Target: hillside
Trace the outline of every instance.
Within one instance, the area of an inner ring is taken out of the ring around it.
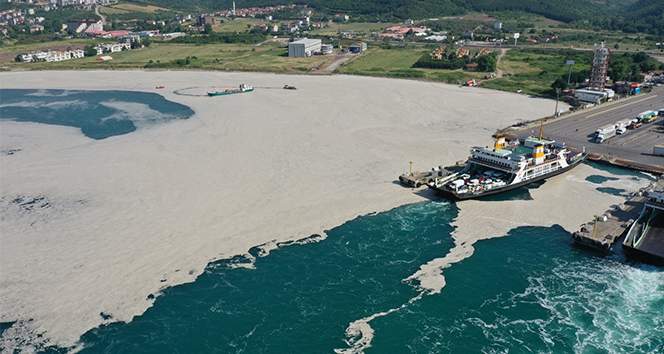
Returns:
[[[308,5],[325,15],[341,12],[369,20],[420,19],[441,16],[457,15],[471,11],[491,12],[496,11],[521,11],[541,15],[552,19],[570,23],[580,22],[617,30],[624,30],[628,32],[645,32],[664,35],[664,1],[659,0],[487,0],[335,0],[236,0],[236,6],[241,7],[260,6],[295,3]],[[177,9],[198,10],[217,10],[230,8],[232,0],[135,0],[138,2],[149,3]]]

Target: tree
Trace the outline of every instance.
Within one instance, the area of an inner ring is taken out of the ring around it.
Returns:
[[[496,58],[495,54],[490,54],[488,55],[484,55],[478,58],[477,62],[479,71],[490,72],[492,72],[496,70],[497,59]]]
[[[562,78],[558,78],[552,83],[551,87],[555,90],[555,89],[559,89],[563,90],[568,88],[568,86],[566,80]]]
[[[213,32],[212,25],[208,24],[205,24],[204,27],[203,33],[208,34],[212,33]]]
[[[84,47],[84,54],[86,57],[95,56],[97,55],[97,51],[94,46],[90,45],[88,45]]]

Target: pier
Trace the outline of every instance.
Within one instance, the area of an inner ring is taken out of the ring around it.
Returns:
[[[647,198],[644,194],[646,191],[664,188],[664,179],[660,179],[638,193],[627,199],[624,203],[609,210],[602,215],[587,223],[581,225],[580,229],[572,234],[575,244],[597,250],[603,252],[608,252],[613,245],[639,217]]]
[[[413,171],[412,166],[412,162],[409,162],[409,172],[403,174],[398,177],[400,183],[404,186],[414,188],[418,188],[426,185],[434,179],[432,178],[446,176],[457,172],[463,168],[464,161],[459,161],[454,165],[444,167],[440,166],[432,168],[430,171]]]
[[[579,150],[584,149],[590,153],[589,159],[627,168],[658,174],[664,174],[664,156],[653,155],[653,147],[661,143],[664,133],[664,117],[659,117],[654,122],[645,124],[637,129],[629,130],[624,134],[617,135],[602,143],[597,143],[593,140],[595,129],[626,119],[633,118],[642,111],[664,109],[664,88],[656,87],[650,92],[602,104],[593,108],[564,114],[559,117],[550,117],[542,119],[546,137],[568,144],[567,146]],[[506,136],[510,135],[523,138],[535,134],[542,123],[541,119],[499,130],[496,135]]]

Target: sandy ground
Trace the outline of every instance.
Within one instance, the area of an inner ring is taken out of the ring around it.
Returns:
[[[507,93],[424,82],[343,76],[285,76],[255,73],[102,71],[98,72],[17,72],[0,74],[1,88],[125,89],[159,92],[171,100],[188,105],[197,113],[191,119],[143,128],[133,133],[97,141],[84,137],[78,129],[27,123],[0,122],[0,150],[22,149],[13,155],[0,155],[0,322],[20,321],[2,336],[6,347],[36,340],[37,333],[49,344],[73,345],[83,332],[108,321],[129,321],[153,304],[147,297],[170,285],[193,281],[212,260],[245,253],[251,247],[272,241],[297,239],[320,233],[356,216],[423,199],[393,182],[412,160],[417,168],[425,168],[466,158],[469,146],[488,143],[492,132],[515,121],[543,116],[553,111],[554,102]],[[245,81],[258,87],[252,94],[213,98],[174,95],[172,90],[200,86],[235,86]],[[10,202],[18,196],[44,197],[51,207],[26,211]],[[286,83],[299,87],[294,91],[280,89]],[[103,312],[113,317],[105,321],[99,314]],[[167,86],[163,91],[153,89],[159,84]]]

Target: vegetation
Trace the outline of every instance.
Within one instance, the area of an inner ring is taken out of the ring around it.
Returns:
[[[237,43],[230,44],[216,43],[202,45],[194,43],[153,42],[148,48],[125,51],[109,54],[114,59],[106,62],[97,61],[96,56],[51,63],[13,63],[14,55],[3,61],[2,65],[9,68],[20,68],[24,70],[98,69],[158,68],[244,71],[283,72],[307,72],[328,65],[334,58],[330,56],[316,56],[308,58],[289,58],[286,54],[288,49],[277,43],[267,43],[257,47],[252,45]],[[13,49],[5,48],[0,48],[0,57],[4,53],[13,53]],[[26,52],[33,49],[27,46],[22,46]],[[78,41],[74,43],[90,43]]]
[[[664,64],[650,57],[645,52],[639,52],[637,53],[625,53],[612,56],[609,67],[609,75],[613,80],[620,81],[635,81],[639,82],[643,80],[643,76],[642,72],[657,70],[664,70]]]
[[[211,27],[206,34],[202,35],[178,37],[172,41],[176,43],[194,43],[199,44],[222,43],[236,43],[255,44],[264,41],[267,37],[261,33],[254,33],[250,32],[244,33],[229,33],[227,32],[223,33],[211,32]]]
[[[515,11],[540,15],[550,19],[587,26],[593,26],[629,32],[643,32],[664,35],[664,2],[660,0],[605,0],[601,1],[589,0],[500,0],[432,0],[428,1],[376,0],[349,1],[344,0],[298,0],[297,4],[307,4],[323,14],[332,14],[340,12],[351,14],[354,18],[374,21],[401,20],[409,18],[418,19],[430,18],[434,16],[446,16],[463,14],[472,11],[488,12]],[[228,9],[231,5],[231,0],[193,0],[189,1],[169,0],[140,0],[140,2],[149,3],[171,8],[202,9]],[[246,0],[242,2],[242,7],[293,3],[293,0]]]
[[[341,67],[338,71],[341,73],[359,75],[392,77],[399,78],[409,78],[424,79],[459,84],[464,82],[469,79],[478,79],[484,76],[482,73],[468,72],[460,70],[417,68],[413,67],[416,62],[424,55],[429,55],[429,51],[425,48],[391,47],[386,46],[382,48],[370,48],[367,53],[357,58],[348,64]]]
[[[414,68],[448,69],[462,69],[469,64],[477,64],[477,71],[491,72],[496,70],[496,53],[480,54],[476,54],[470,53],[461,57],[458,56],[454,47],[448,47],[446,51],[437,59],[433,57],[432,53],[424,53],[413,65]]]
[[[583,82],[587,77],[592,58],[592,52],[587,51],[565,50],[521,49],[513,49],[508,51],[498,64],[498,69],[503,72],[503,77],[484,82],[483,87],[515,92],[519,90],[525,93],[536,95],[551,96],[555,94],[552,84],[563,79],[565,83],[571,68],[572,76],[572,82]],[[568,60],[574,60],[575,64],[570,67],[564,64]]]

